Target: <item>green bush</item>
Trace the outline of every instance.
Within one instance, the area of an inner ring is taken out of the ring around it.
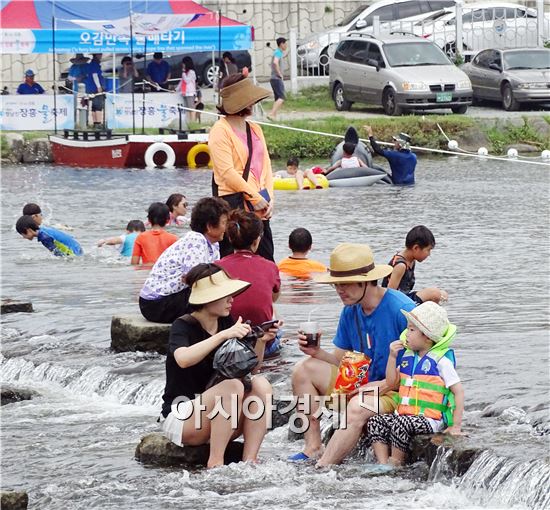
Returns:
[[[396,118],[358,119],[349,119],[340,116],[336,116],[319,119],[307,119],[285,122],[287,126],[327,133],[331,133],[342,136],[350,125],[354,125],[358,130],[361,137],[367,138],[361,127],[369,122],[378,141],[391,141],[392,136],[400,132],[405,132],[412,137],[413,145],[435,148],[447,148],[447,141],[437,126],[437,122],[450,138],[459,134],[474,124],[472,119],[465,117],[446,116],[425,118],[413,115]],[[328,158],[333,149],[342,139],[338,137],[332,137],[314,134],[310,134],[277,128],[264,126],[264,132],[271,158],[284,159],[292,155],[299,158],[318,159]]]
[[[518,126],[494,127],[487,131],[487,135],[492,145],[492,152],[499,154],[504,154],[506,146],[513,145],[519,143],[524,143],[535,146],[541,150],[550,149],[550,140],[546,139],[537,132],[528,122],[528,118],[524,117],[524,126]]]

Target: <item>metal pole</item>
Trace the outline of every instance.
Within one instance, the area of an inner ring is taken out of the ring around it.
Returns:
[[[294,95],[298,93],[297,66],[297,50],[296,52],[297,44],[297,35],[295,30],[291,30],[289,38],[290,54],[290,69],[291,87],[291,91]]]
[[[145,126],[144,128],[145,120],[145,80],[143,80],[142,91],[142,113],[141,111],[142,119],[142,134],[145,134]],[[147,59],[146,55],[147,49],[147,37],[145,34],[144,51],[144,74],[146,71],[147,67]]]
[[[132,16],[132,12],[130,12],[130,50],[132,62],[132,75],[131,79],[132,87],[131,91],[132,99],[132,132],[135,136],[136,133],[135,118],[135,105],[134,82],[134,66],[133,39],[133,29]],[[144,75],[143,79],[146,77]]]
[[[219,84],[220,79],[222,62],[222,51],[221,47],[222,43],[222,15],[221,6],[219,2],[218,17],[219,17],[218,24],[218,72],[217,74],[218,78],[218,82],[217,86],[218,92],[217,103],[220,104],[220,96],[219,98],[220,90],[220,82]]]
[[[544,41],[550,37],[550,32],[545,34],[545,28],[546,22],[545,24],[544,7],[544,0],[537,0],[537,29],[538,33],[537,42],[537,46],[542,47],[544,46]]]
[[[54,105],[54,109],[53,113],[54,119],[54,131],[56,135],[58,130],[57,127],[57,101],[56,78],[56,57],[55,50],[56,46],[55,35],[55,17],[52,13],[52,42],[53,64],[53,80],[54,88],[53,86],[54,94],[54,100],[53,98]],[[55,7],[55,3],[54,1],[52,8],[53,10]]]
[[[462,21],[463,15],[463,8],[462,1],[458,0],[456,3],[456,21],[455,54],[455,61],[457,61],[458,54],[462,54],[463,50],[463,25]],[[471,15],[471,8],[469,12]]]

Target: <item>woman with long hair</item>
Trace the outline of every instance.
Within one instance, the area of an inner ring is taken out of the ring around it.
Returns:
[[[273,319],[274,313],[273,303],[278,299],[281,285],[279,271],[275,263],[256,254],[259,245],[263,236],[263,222],[255,214],[236,209],[230,213],[226,230],[226,234],[236,252],[223,258],[216,263],[221,266],[235,278],[245,279],[251,283],[250,287],[242,293],[235,297],[231,313],[234,320],[240,316],[245,320],[250,320],[253,325],[259,325]],[[267,356],[277,353],[279,349],[279,339],[277,338],[267,344],[265,354]]]

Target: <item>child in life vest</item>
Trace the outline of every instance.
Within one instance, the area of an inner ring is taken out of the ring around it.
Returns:
[[[454,353],[449,347],[456,333],[456,326],[448,322],[446,310],[434,302],[428,301],[409,312],[401,310],[407,318],[408,324],[400,339],[390,344],[390,353],[386,369],[386,381],[389,387],[394,388],[399,387],[398,407],[394,414],[386,414],[376,415],[368,421],[367,432],[377,460],[382,464],[403,465],[412,440],[415,435],[436,433],[442,431],[454,435],[460,435],[464,403],[464,391],[455,367]],[[399,365],[397,365],[398,352],[405,349]]]

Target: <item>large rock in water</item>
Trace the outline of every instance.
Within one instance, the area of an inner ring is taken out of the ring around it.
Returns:
[[[25,142],[24,138],[21,134],[17,133],[5,133],[4,136],[6,140],[9,151],[9,160],[14,163],[21,163],[25,149]]]
[[[24,389],[16,388],[9,385],[3,385],[0,392],[1,398],[1,406],[8,404],[25,400],[29,400],[38,394],[33,391]]]
[[[169,335],[171,324],[152,323],[148,321],[140,315],[117,316],[113,316],[111,324],[111,348],[117,352],[150,351],[155,351],[161,354],[166,354]]]
[[[170,441],[160,433],[152,433],[143,437],[136,449],[135,455],[136,459],[145,464],[160,466],[198,465],[204,467],[207,463],[209,455],[209,445],[179,447]],[[225,453],[225,464],[241,461],[243,452],[243,442],[233,441],[229,443]]]
[[[454,436],[441,433],[432,435],[420,435],[413,438],[409,460],[413,462],[420,460],[424,460],[430,468],[437,457],[445,456],[445,468],[451,476],[462,476],[470,467],[475,460],[484,450],[481,446],[474,444],[466,436]]]
[[[9,299],[1,299],[0,312],[2,314],[21,312],[29,312],[27,313],[33,312],[33,307],[31,302],[26,302]]]
[[[51,162],[53,161],[53,157],[50,144],[48,138],[38,138],[26,142],[23,157],[23,163],[32,163]]]
[[[0,508],[3,510],[26,510],[28,506],[28,496],[26,492],[5,491],[1,491],[0,496]]]

